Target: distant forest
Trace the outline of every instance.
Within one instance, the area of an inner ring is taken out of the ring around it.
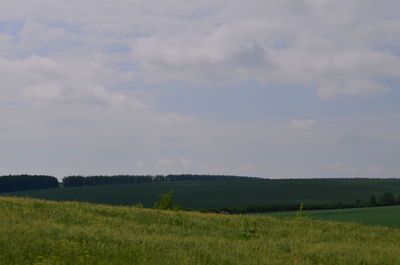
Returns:
[[[248,179],[251,177],[244,177],[221,175],[200,175],[183,174],[179,175],[154,175],[156,176],[148,175],[126,175],[104,176],[72,176],[64,177],[62,181],[64,187],[89,186],[103,185],[120,184],[127,184],[161,182],[170,182],[193,181],[201,181],[224,180]]]
[[[183,174],[179,175],[132,175],[99,176],[67,176],[62,179],[62,186],[65,187],[92,186],[118,184],[128,184],[162,182],[200,181],[248,179],[251,177],[245,177],[221,175],[200,175]],[[0,176],[0,192],[9,192],[27,190],[53,188],[57,188],[60,186],[57,178],[52,176],[42,175],[29,175],[25,174],[23,175],[14,175]]]
[[[5,176],[0,176],[0,192],[7,192],[27,190],[38,189],[55,188],[59,188],[59,184],[58,179],[52,176],[42,175],[9,175]]]

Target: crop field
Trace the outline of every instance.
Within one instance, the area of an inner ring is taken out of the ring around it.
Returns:
[[[276,180],[251,179],[247,180],[206,181],[188,182],[150,183],[122,185],[92,186],[38,190],[8,193],[7,196],[21,196],[63,201],[79,201],[115,205],[132,205],[139,202],[146,207],[152,207],[153,203],[158,200],[158,195],[174,190],[174,201],[188,209],[196,209],[214,206],[233,207],[274,204],[297,204],[302,202],[306,204],[317,203],[354,202],[358,199],[366,203],[372,195],[379,197],[384,192],[392,192],[396,197],[400,195],[400,180],[396,179],[289,179]]]
[[[1,197],[0,202],[0,265],[87,265],[100,264],[104,265],[157,264],[200,264],[219,265],[223,264],[236,265],[260,264],[281,265],[309,265],[313,264],[334,265],[344,264],[349,265],[400,265],[400,229],[367,226],[356,224],[322,221],[309,218],[204,214],[193,212],[178,212],[110,206],[73,202],[56,202],[30,199]]]
[[[316,219],[325,220],[330,220],[346,222],[355,222],[368,225],[383,226],[393,227],[400,228],[400,206],[387,206],[385,207],[372,207],[364,208],[344,209],[326,210],[322,210],[304,211],[304,214],[308,216]],[[268,213],[264,215],[272,216],[295,216],[296,212],[277,212],[273,213]]]

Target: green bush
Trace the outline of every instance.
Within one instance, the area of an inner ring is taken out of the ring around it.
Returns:
[[[161,194],[159,195],[160,199],[158,202],[154,203],[154,209],[163,210],[170,210],[179,211],[184,210],[182,206],[178,205],[175,205],[172,200],[173,192],[174,191],[171,191],[165,194]]]
[[[143,204],[141,203],[136,203],[136,205],[135,203],[133,207],[136,208],[144,208]]]
[[[393,193],[389,192],[385,192],[381,198],[380,196],[380,203],[384,205],[392,205],[396,204],[396,201],[394,196]]]

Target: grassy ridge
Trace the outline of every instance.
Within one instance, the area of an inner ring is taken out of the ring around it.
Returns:
[[[116,207],[79,203],[65,203],[13,198],[0,198],[0,265],[57,265],[66,264],[81,265],[102,264],[107,265],[128,264],[234,264],[309,265],[313,264],[336,265],[342,264],[351,265],[391,265],[400,264],[400,230],[385,228],[378,228],[352,224],[318,221],[306,218],[286,218],[251,216],[239,216],[204,214],[180,212],[166,212],[126,207]]]
[[[400,206],[388,206],[384,207],[375,207],[365,208],[347,209],[327,210],[323,210],[305,211],[304,213],[308,216],[318,219],[325,220],[330,220],[348,222],[355,222],[368,225],[384,226],[400,228]],[[295,212],[278,212],[274,213],[269,213],[264,215],[275,216],[295,216]]]
[[[116,205],[132,205],[137,202],[141,202],[145,207],[151,207],[158,199],[158,195],[173,190],[175,202],[189,208],[203,208],[213,206],[235,207],[244,206],[276,204],[297,204],[301,202],[308,204],[317,203],[352,202],[359,200],[366,202],[373,195],[379,197],[384,192],[393,192],[396,196],[400,195],[400,180],[396,179],[295,179],[274,180],[251,179],[247,180],[187,182],[157,183],[149,183],[125,185],[116,185],[54,189],[8,193],[12,196],[25,196],[46,199],[65,201],[80,201]]]

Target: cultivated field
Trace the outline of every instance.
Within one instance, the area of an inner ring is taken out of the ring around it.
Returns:
[[[276,180],[250,179],[248,180],[204,181],[188,182],[152,183],[80,187],[39,190],[7,193],[12,196],[24,196],[61,201],[82,201],[105,204],[118,205],[132,205],[138,202],[142,203],[145,207],[152,207],[153,203],[158,200],[158,195],[173,190],[175,202],[191,209],[196,209],[214,206],[233,207],[274,204],[298,204],[302,202],[309,204],[347,202],[351,203],[357,200],[367,203],[372,195],[379,197],[385,192],[391,192],[397,197],[400,193],[400,180],[396,179],[293,179]]]
[[[115,207],[73,202],[55,202],[27,199],[1,197],[0,202],[0,265],[57,265],[66,264],[81,265],[102,264],[106,265],[153,264],[188,264],[232,265],[236,264],[307,265],[315,264],[328,265],[400,265],[400,230],[395,229],[366,226],[355,224],[319,221],[308,218],[269,217],[263,216],[239,216],[148,210],[129,207]]]
[[[384,207],[370,207],[366,208],[344,209],[326,210],[322,210],[304,211],[304,214],[313,218],[324,220],[330,220],[348,222],[355,222],[368,225],[384,226],[400,228],[400,206],[386,206]],[[273,213],[268,213],[264,215],[272,216],[295,216],[297,212],[277,212]]]

